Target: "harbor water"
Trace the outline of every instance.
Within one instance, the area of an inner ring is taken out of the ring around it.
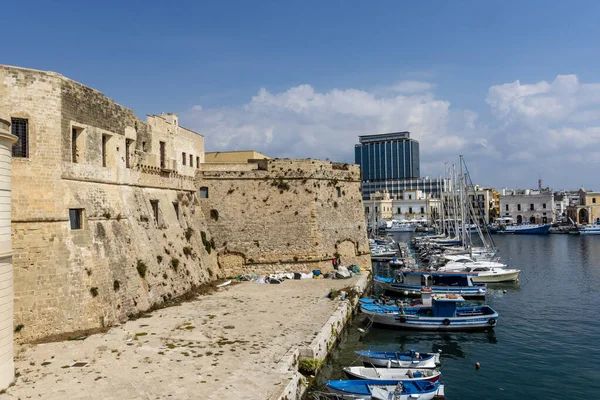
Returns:
[[[375,327],[361,333],[358,328],[363,325],[360,316],[341,341],[340,345],[317,378],[319,382],[331,379],[345,379],[341,367],[359,364],[354,351],[360,349],[432,352],[442,350],[441,361],[442,382],[446,385],[446,399],[454,400],[495,399],[600,399],[600,236],[554,235],[511,235],[503,236],[495,235],[494,239],[500,251],[501,261],[523,271],[518,284],[489,284],[485,302],[493,307],[500,315],[498,326],[488,332],[474,333],[462,333],[406,332]],[[409,241],[411,234],[395,234],[396,241]],[[374,266],[376,273],[388,273],[388,267],[378,264]],[[476,371],[475,362],[480,362],[481,368]]]

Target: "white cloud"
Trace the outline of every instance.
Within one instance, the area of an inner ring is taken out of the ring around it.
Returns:
[[[576,75],[558,75],[552,82],[523,83],[516,81],[490,87],[485,101],[492,112],[492,117],[483,121],[479,114],[471,110],[453,109],[449,101],[435,96],[433,83],[421,81],[405,81],[368,91],[350,88],[319,91],[306,83],[280,92],[272,92],[262,87],[246,104],[236,107],[210,108],[196,106],[181,115],[183,124],[205,135],[207,151],[255,149],[275,157],[316,158],[349,161],[354,159],[354,145],[360,135],[408,130],[420,143],[423,175],[437,176],[443,169],[444,161],[452,161],[463,153],[475,173],[473,178],[485,185],[532,187],[540,175],[548,184],[568,187],[574,160],[584,159],[598,167],[600,158],[600,83],[582,83]],[[596,178],[591,170],[576,172],[578,182],[591,186]],[[567,181],[553,183],[554,178]]]
[[[457,113],[462,118],[454,118],[449,102],[435,98],[432,93],[406,95],[396,93],[387,95],[355,89],[335,89],[325,92],[318,92],[312,86],[305,84],[281,92],[273,93],[263,88],[246,104],[239,107],[212,109],[193,109],[181,115],[181,119],[191,128],[205,134],[207,150],[220,150],[253,148],[277,157],[297,157],[328,158],[335,160],[354,161],[354,145],[360,135],[408,130],[426,151],[421,152],[421,159],[455,155],[472,144],[461,129],[467,124],[472,129],[477,116],[474,112]],[[421,85],[404,85],[404,89],[432,88],[434,85],[415,82]],[[450,129],[449,120],[456,120],[457,130]]]

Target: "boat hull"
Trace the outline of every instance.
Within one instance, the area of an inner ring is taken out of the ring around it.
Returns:
[[[596,228],[594,229],[583,229],[579,230],[579,234],[582,235],[600,235],[600,229]]]
[[[325,382],[324,384],[328,391],[342,397],[344,399],[384,399],[407,400],[412,398],[422,400],[431,400],[438,394],[439,382],[384,380],[335,380]],[[401,381],[402,393],[397,393],[395,397],[391,396],[396,390]]]
[[[546,225],[528,226],[509,226],[504,229],[497,232],[503,234],[548,234],[553,224],[544,224]]]
[[[346,367],[342,369],[349,379],[378,380],[394,380],[413,381],[424,380],[432,382],[438,381],[441,375],[438,369],[417,369],[383,368],[361,367]]]
[[[388,232],[413,232],[416,230],[416,226],[403,226],[401,227],[392,227],[385,230]]]
[[[475,287],[459,286],[454,287],[452,286],[430,286],[434,294],[457,294],[462,296],[465,298],[485,298],[486,290],[484,286]],[[374,282],[383,289],[390,292],[399,293],[405,296],[420,297],[422,286],[408,285],[397,283],[385,282],[374,278]]]
[[[374,324],[405,330],[436,331],[479,331],[494,328],[498,319],[498,313],[487,315],[480,315],[469,317],[453,317],[449,318],[437,317],[426,317],[410,315],[402,315],[398,313],[386,313],[386,314],[362,310]]]
[[[516,271],[512,272],[506,273],[501,273],[486,275],[479,275],[472,278],[473,282],[480,283],[494,283],[513,282],[517,281],[520,271]]]
[[[413,369],[417,368],[422,369],[424,368],[429,369],[437,368],[440,364],[440,357],[439,353],[430,353],[421,355],[428,357],[419,359],[403,356],[399,353],[384,353],[367,351],[357,351],[356,353],[360,356],[361,360],[366,367],[395,368],[408,368]],[[392,356],[396,354],[396,357]]]

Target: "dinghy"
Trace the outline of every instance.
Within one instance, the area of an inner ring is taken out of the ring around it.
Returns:
[[[382,399],[406,400],[410,399],[431,400],[438,394],[439,382],[417,381],[377,380],[333,380],[323,383],[328,391],[342,397],[342,399]],[[395,397],[389,397],[390,393],[395,395]]]
[[[440,376],[439,370],[435,369],[412,369],[390,368],[373,368],[357,366],[343,368],[344,373],[351,379],[384,380],[400,380],[405,381],[420,380],[424,380],[432,382],[439,380]]]
[[[420,353],[413,350],[409,352],[381,352],[366,350],[360,350],[354,352],[361,357],[361,360],[365,366],[370,367],[399,368],[436,368],[440,363],[440,353]]]

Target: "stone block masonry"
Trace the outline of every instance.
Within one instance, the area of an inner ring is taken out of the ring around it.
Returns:
[[[85,331],[101,330],[220,277],[281,271],[330,270],[332,257],[340,255],[342,263],[371,267],[357,166],[312,160],[269,160],[213,166],[204,165],[204,137],[180,126],[176,114],[149,115],[146,122],[99,92],[55,73],[0,65],[0,114],[21,123],[25,151],[13,156],[12,236],[14,251],[14,322],[19,328],[15,336],[18,343],[63,338]]]
[[[253,171],[227,171],[201,170],[196,176],[196,185],[207,189],[208,197],[199,199],[204,214],[210,217],[207,223],[215,242],[220,268],[227,275],[234,276],[246,273],[270,273],[278,271],[309,271],[315,269],[332,270],[332,257],[339,256],[344,265],[356,264],[364,268],[370,268],[370,252],[366,233],[363,207],[360,192],[359,166],[311,160],[272,159],[259,161]]]

